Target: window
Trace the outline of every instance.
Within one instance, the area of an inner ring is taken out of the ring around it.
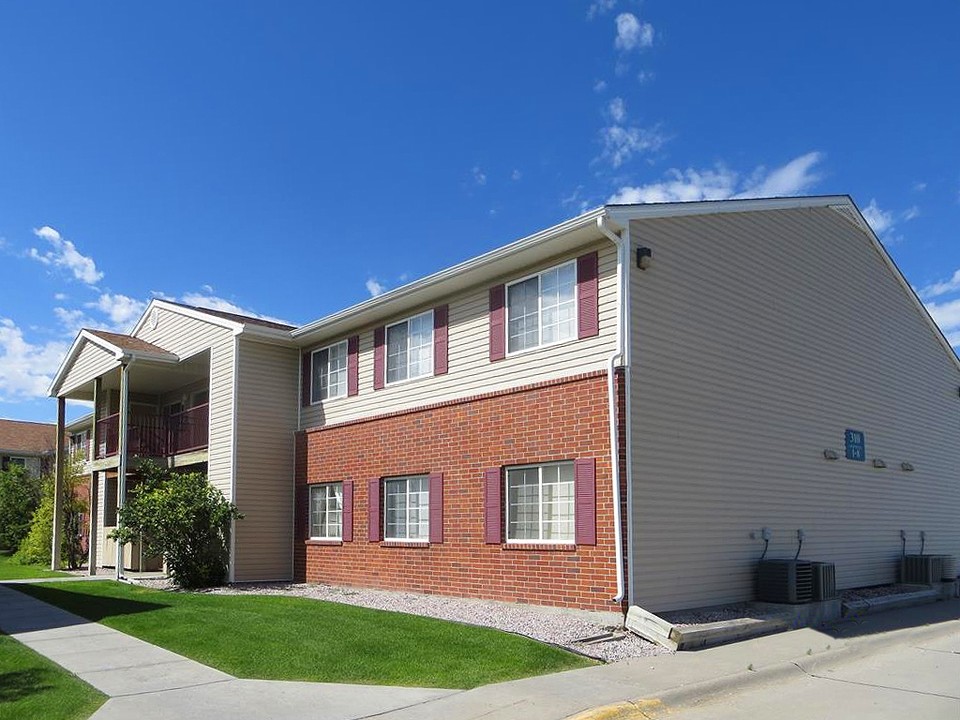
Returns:
[[[347,342],[343,341],[334,345],[312,352],[312,369],[311,402],[315,403],[323,400],[345,396],[347,392]]]
[[[429,540],[429,476],[411,476],[384,480],[385,500],[385,540]]]
[[[386,332],[387,357],[386,368],[386,382],[391,383],[433,374],[433,310],[427,312],[387,327]]]
[[[507,541],[573,543],[575,539],[574,516],[574,465],[571,461],[534,466],[508,468],[506,472],[507,502]]]
[[[2,460],[2,470],[6,470],[14,466],[25,468],[26,464],[26,458],[20,457],[4,456]]]
[[[570,262],[507,286],[507,317],[508,352],[512,353],[577,338],[576,286],[577,275],[575,262]]]
[[[310,490],[310,536],[314,539],[342,539],[343,487],[342,483],[331,483],[333,484],[311,485]]]

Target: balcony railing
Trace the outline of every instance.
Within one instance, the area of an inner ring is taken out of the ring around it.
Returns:
[[[159,457],[170,456],[208,447],[209,404],[203,404],[166,416],[138,416],[131,419],[128,425],[128,454],[132,456]],[[119,446],[119,412],[97,421],[98,446],[96,450],[96,460],[117,455]]]

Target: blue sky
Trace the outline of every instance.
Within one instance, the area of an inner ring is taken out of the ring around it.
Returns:
[[[56,404],[44,392],[79,326],[128,330],[152,296],[305,323],[611,200],[636,202],[765,195],[851,193],[954,345],[960,345],[960,101],[959,2],[713,2],[596,0],[547,2],[215,3],[3,3],[0,7],[0,394],[0,417],[52,421]]]

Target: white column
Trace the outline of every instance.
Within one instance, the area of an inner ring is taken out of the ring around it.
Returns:
[[[129,402],[129,365],[125,362],[121,365],[120,388],[120,396],[118,442],[117,512],[119,517],[120,511],[125,503],[128,444]],[[124,562],[124,545],[117,542],[116,576],[118,580],[123,578]]]
[[[88,539],[88,575],[97,575],[99,532],[98,519],[99,515],[98,508],[100,500],[99,495],[99,476],[97,472],[91,472],[90,477],[88,509],[89,524]],[[94,381],[93,399],[94,403],[93,422],[89,437],[88,462],[94,462],[100,439],[98,429],[100,398],[102,387],[102,380],[99,376]]]

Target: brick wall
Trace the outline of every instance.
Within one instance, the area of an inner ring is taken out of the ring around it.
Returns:
[[[301,580],[620,612],[623,605],[611,602],[616,586],[606,375],[600,372],[563,380],[387,416],[300,432],[297,437],[297,517],[295,541],[295,576]],[[591,457],[596,459],[597,545],[570,546],[484,544],[483,471],[488,468]],[[367,540],[367,481],[372,478],[443,472],[443,543],[422,547],[399,547]],[[308,540],[307,484],[353,480],[353,541],[333,544]]]

